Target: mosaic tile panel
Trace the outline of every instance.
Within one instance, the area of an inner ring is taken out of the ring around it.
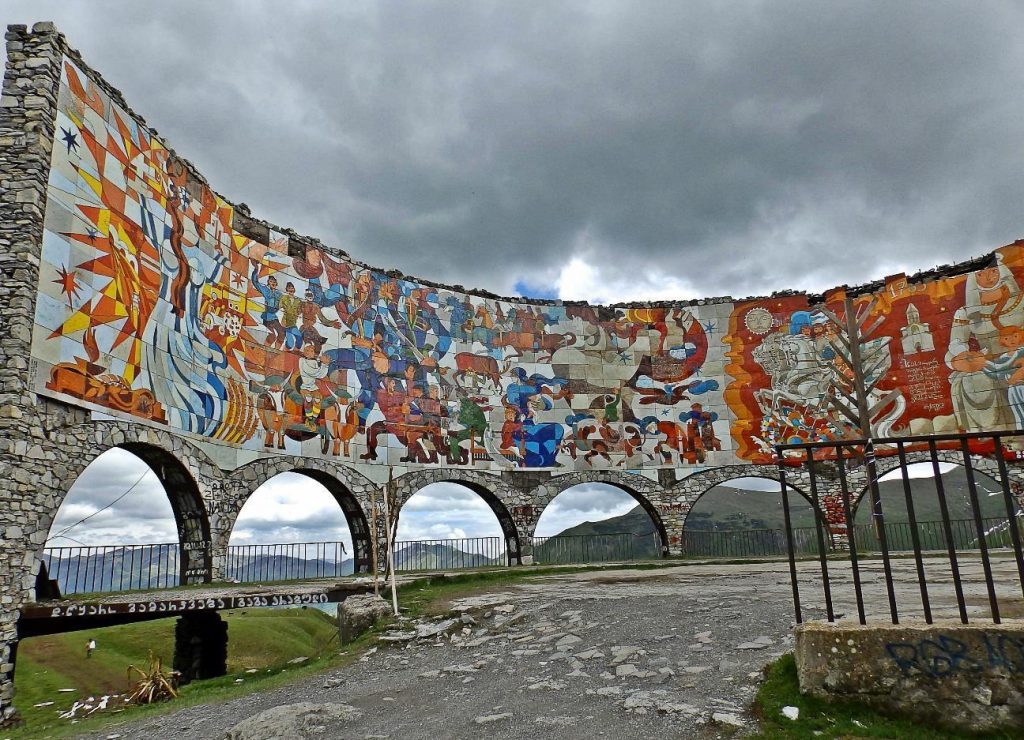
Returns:
[[[838,379],[849,372],[832,348],[838,330],[827,312],[842,312],[843,291],[832,291],[819,306],[800,295],[732,302],[606,307],[500,299],[450,290],[357,263],[260,223],[219,197],[142,124],[123,110],[70,61],[63,61],[33,338],[33,376],[38,392],[109,414],[162,426],[231,450],[344,458],[354,464],[443,465],[498,469],[646,469],[770,462],[776,443],[830,439],[852,434],[852,426],[827,403]],[[855,302],[878,328],[861,349],[872,356],[873,401],[894,393],[875,419],[880,435],[1024,427],[1024,307],[1019,286],[1024,254],[1017,243],[996,251],[991,266],[972,273],[914,281],[898,275]]]

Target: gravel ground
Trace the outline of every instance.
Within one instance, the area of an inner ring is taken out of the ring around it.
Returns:
[[[327,722],[327,732],[314,736],[337,738],[499,738],[574,737],[644,738],[656,734],[663,737],[713,737],[735,733],[734,725],[753,726],[748,711],[764,664],[792,647],[788,572],[775,564],[768,566],[683,567],[652,571],[616,570],[538,578],[489,594],[455,601],[453,608],[473,615],[478,624],[452,626],[456,634],[384,645],[352,665],[222,704],[195,706],[158,718],[111,728],[92,738],[224,738],[229,729],[253,715],[280,705],[302,702],[346,704],[360,711],[358,718]]]
[[[792,649],[792,605],[788,566],[784,563],[692,565],[645,571],[613,570],[532,578],[453,603],[454,621],[404,625],[393,634],[396,641],[370,650],[351,666],[302,679],[285,687],[246,696],[221,704],[189,707],[162,717],[112,727],[92,738],[225,738],[229,730],[252,716],[287,704],[313,703],[298,714],[306,729],[286,724],[297,717],[290,709],[256,720],[257,734],[236,733],[239,739],[279,737],[359,738],[578,738],[718,737],[751,732],[757,728],[749,709],[765,663]],[[824,617],[818,565],[808,561],[799,565],[805,620]],[[870,619],[888,616],[879,563],[871,562],[863,570]],[[893,561],[900,610],[921,605],[911,560]],[[830,576],[839,612],[855,617],[849,566],[833,566]],[[977,560],[962,565],[973,615],[988,614]],[[940,614],[953,609],[949,581],[932,585],[932,597]],[[1012,562],[1001,558],[994,565],[1001,591],[1016,582]],[[929,576],[943,582],[941,559],[928,559]]]

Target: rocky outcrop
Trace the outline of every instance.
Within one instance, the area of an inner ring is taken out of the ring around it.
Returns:
[[[369,594],[349,597],[337,605],[337,622],[341,644],[349,643],[371,627],[379,620],[388,618],[393,615],[390,605],[380,597]]]
[[[322,704],[304,702],[274,707],[251,717],[237,724],[226,733],[225,740],[300,740],[311,738],[340,737],[345,735],[339,733],[345,723],[359,717],[362,713],[353,707],[345,704]]]

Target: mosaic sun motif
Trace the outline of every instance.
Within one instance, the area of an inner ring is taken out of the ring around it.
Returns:
[[[843,331],[830,317],[842,311],[844,294],[836,290],[818,307],[804,296],[655,307],[613,308],[497,300],[427,285],[362,265],[271,230],[222,200],[142,124],[117,106],[88,75],[65,59],[58,102],[32,355],[37,392],[106,413],[161,425],[198,439],[228,464],[267,451],[334,457],[356,464],[472,466],[495,469],[641,469],[772,461],[774,444],[839,438],[855,431],[829,401],[848,370],[834,349]],[[916,283],[897,277],[855,303],[870,314],[871,334],[864,344],[879,434],[1024,427],[1024,307],[1020,290],[1021,246],[1011,245],[996,252],[992,266],[970,274]]]

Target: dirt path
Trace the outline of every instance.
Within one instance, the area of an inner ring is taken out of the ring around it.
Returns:
[[[787,573],[774,566],[725,567],[728,572],[716,576],[706,568],[677,568],[655,571],[610,571],[539,578],[494,593],[466,598],[453,606],[474,612],[478,623],[457,632],[456,643],[447,638],[386,646],[351,666],[222,704],[190,707],[163,717],[107,729],[91,738],[223,738],[229,728],[252,715],[275,706],[300,702],[345,703],[361,711],[361,716],[333,727],[324,737],[365,738],[497,738],[576,737],[643,738],[657,736],[716,737],[732,723],[752,724],[747,711],[764,663],[789,649],[791,612]]]
[[[221,704],[189,707],[163,717],[112,727],[92,737],[218,739],[241,720],[277,706],[305,702],[351,705],[359,717],[328,723],[328,731],[315,737],[348,738],[587,738],[714,737],[756,729],[750,706],[765,663],[791,649],[792,603],[788,567],[785,563],[740,564],[693,565],[646,571],[616,570],[531,578],[500,590],[459,599],[452,606],[475,615],[476,624],[457,625],[455,635],[385,645],[350,666]],[[806,561],[799,566],[805,620],[824,617],[818,564]],[[911,559],[893,562],[900,611],[911,616],[920,603]],[[863,572],[870,620],[888,617],[879,563],[869,562]],[[927,561],[936,613],[956,613],[941,557]],[[855,617],[849,567],[833,563],[831,577],[838,612]],[[962,563],[973,615],[987,614],[978,563]],[[1004,598],[1015,583],[1012,562],[1001,557],[994,566]]]

